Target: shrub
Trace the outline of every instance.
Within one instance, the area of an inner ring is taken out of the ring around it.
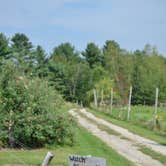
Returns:
[[[0,122],[0,141],[3,146],[18,147],[26,146],[31,147],[41,147],[47,144],[64,144],[66,140],[72,142],[73,140],[72,126],[73,122],[71,118],[66,116],[61,110],[64,103],[62,97],[51,87],[49,87],[47,81],[42,80],[38,78],[33,79],[28,78],[20,74],[12,64],[8,64],[3,68],[0,79]]]

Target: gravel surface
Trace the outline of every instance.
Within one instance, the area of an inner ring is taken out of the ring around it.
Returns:
[[[161,145],[156,142],[150,140],[139,136],[128,131],[128,130],[118,126],[112,124],[100,118],[98,118],[91,113],[88,112],[84,109],[79,110],[73,109],[69,111],[72,116],[76,117],[81,125],[94,135],[99,138],[109,146],[111,147],[118,152],[118,153],[134,163],[139,166],[163,166],[163,164],[158,161],[153,159],[149,156],[139,151],[139,147],[138,144],[140,144],[150,148],[165,155],[166,153],[166,147]],[[117,132],[120,133],[120,137],[119,135],[111,135],[104,131],[98,128],[96,124],[92,123],[88,120],[89,119],[93,119],[92,120],[97,122],[99,124],[104,125]],[[79,114],[79,111],[83,114],[88,117],[88,119],[87,118],[84,117]]]

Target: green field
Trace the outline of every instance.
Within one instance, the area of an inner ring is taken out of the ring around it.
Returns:
[[[97,138],[89,133],[84,129],[81,127],[77,128],[75,132],[76,134],[75,140],[76,138],[76,144],[72,147],[67,146],[61,147],[56,147],[46,148],[34,150],[10,150],[6,149],[0,151],[0,165],[7,164],[20,164],[25,165],[23,164],[34,165],[39,165],[45,155],[48,151],[51,151],[55,156],[51,163],[51,165],[60,165],[67,166],[68,164],[68,155],[72,154],[83,155],[90,155],[95,156],[102,157],[106,158],[107,162],[107,166],[113,165],[118,166],[132,166],[133,164],[118,154],[112,149],[106,145]]]
[[[154,109],[153,107],[143,106],[135,106],[131,108],[130,120],[128,122],[127,120],[127,108],[113,108],[111,116],[109,110],[97,109],[91,108],[93,109],[87,109],[92,112],[97,116],[109,121],[113,123],[128,129],[134,133],[138,134],[145,137],[153,140],[158,142],[162,144],[166,144],[166,108],[160,108],[159,107],[157,116],[158,118],[158,124],[155,125],[154,120]]]

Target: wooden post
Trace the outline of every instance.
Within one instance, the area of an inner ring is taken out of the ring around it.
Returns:
[[[157,115],[158,102],[158,98],[159,90],[160,89],[156,88],[156,92],[155,101],[155,106],[154,119],[154,126],[157,127],[157,125],[159,129],[159,123]]]
[[[128,113],[127,120],[131,119],[130,118],[131,105],[131,101],[132,91],[132,85],[130,88],[129,100],[128,103]]]
[[[100,105],[102,111],[104,111],[105,110],[104,105],[104,92],[102,88],[101,92],[101,96]]]
[[[94,104],[96,108],[98,106],[97,99],[97,93],[96,89],[93,90],[94,94]]]
[[[14,146],[13,131],[13,112],[11,109],[9,113],[9,118],[8,131],[9,142],[10,148],[13,148]]]
[[[98,108],[98,91],[96,89],[96,96],[97,106]]]
[[[54,156],[51,152],[48,152],[43,161],[41,165],[42,166],[48,166]]]
[[[103,104],[103,99],[104,101],[103,96],[103,90],[102,88],[101,95],[101,104]]]
[[[158,102],[158,98],[159,90],[160,89],[156,88],[156,92],[155,103],[155,115],[157,115]]]
[[[83,104],[81,100],[81,107],[83,107]]]
[[[113,98],[113,88],[111,88],[111,93],[110,106],[110,114],[112,114],[112,110]]]

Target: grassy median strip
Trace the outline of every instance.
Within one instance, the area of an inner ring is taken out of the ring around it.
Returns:
[[[154,159],[159,161],[165,165],[166,165],[166,156],[156,152],[151,149],[148,148],[144,146],[139,146],[139,150],[145,154],[149,155],[150,156]]]
[[[96,121],[88,117],[84,114],[80,112],[78,112],[79,115],[84,118],[91,123],[95,124],[100,130],[105,131],[109,134],[112,135],[121,136],[121,134],[117,132],[102,124],[102,125]]]
[[[79,113],[80,115],[85,118],[89,121],[97,126],[100,130],[105,131],[109,134],[111,135],[120,136],[121,139],[126,139],[124,140],[132,141],[130,139],[122,135],[114,130],[113,130],[106,126],[102,124],[102,125],[96,121],[90,118],[89,118],[84,114],[80,112]]]

